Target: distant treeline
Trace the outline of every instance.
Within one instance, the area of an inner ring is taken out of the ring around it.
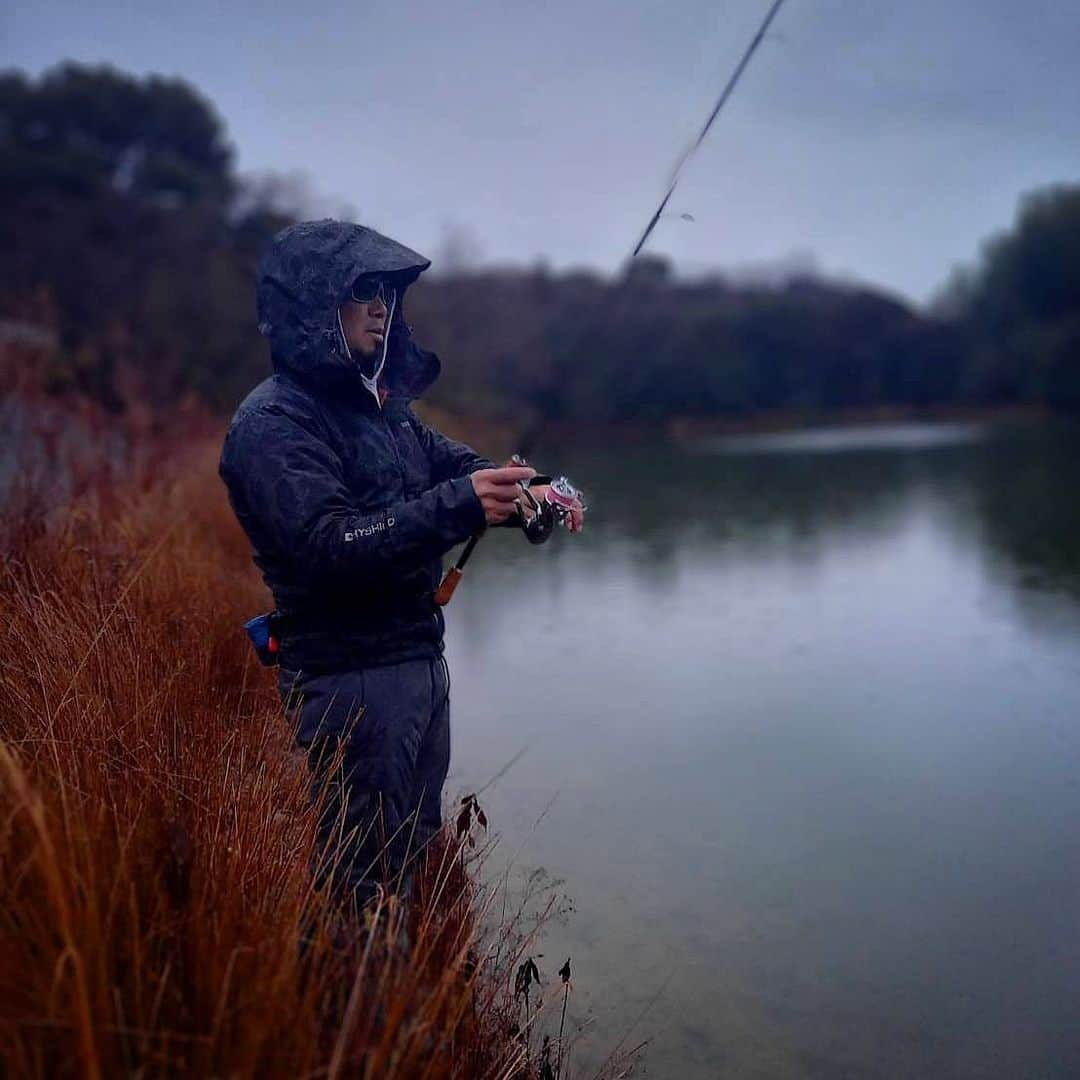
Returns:
[[[1080,412],[1080,185],[1049,188],[1025,197],[1013,230],[987,244],[977,265],[956,274],[931,311],[921,311],[877,289],[804,277],[773,286],[751,286],[716,277],[690,282],[679,279],[661,257],[641,257],[616,279],[583,272],[489,269],[426,277],[409,294],[408,315],[420,338],[443,356],[445,370],[434,400],[463,415],[591,423],[664,423],[674,419],[742,417],[777,410],[814,412],[854,408],[1037,404]],[[267,349],[255,328],[253,282],[257,257],[274,232],[295,216],[269,184],[247,184],[236,175],[222,123],[210,103],[183,81],[64,64],[34,81],[17,72],[0,73],[0,316],[8,326],[43,327],[56,337],[40,377],[53,390],[77,389],[118,408],[137,395],[159,404],[187,396],[225,410],[268,371]]]

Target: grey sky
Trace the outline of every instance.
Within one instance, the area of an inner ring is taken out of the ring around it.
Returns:
[[[699,127],[766,8],[767,0],[593,0],[499,3],[495,0],[333,5],[228,4],[44,0],[7,6],[0,18],[7,62],[34,74],[66,57],[186,77],[212,98],[224,118],[242,171],[307,172],[315,192],[419,249],[438,255],[447,224],[468,226],[487,260],[618,267],[664,191],[673,160]],[[1012,221],[1019,192],[1048,182],[1080,179],[1080,2],[1073,0],[789,0],[734,98],[687,172],[670,208],[694,214],[695,223],[665,219],[650,239],[649,250],[668,253],[684,270],[756,264],[811,251],[828,273],[854,274],[922,300],[941,284],[955,262],[972,259],[982,238]]]

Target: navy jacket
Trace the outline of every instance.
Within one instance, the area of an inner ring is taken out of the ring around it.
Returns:
[[[439,376],[439,359],[413,342],[398,303],[386,342],[382,383],[389,391],[383,405],[366,385],[346,344],[337,313],[358,274],[377,272],[394,276],[400,294],[430,264],[423,257],[370,229],[334,220],[293,225],[277,236],[260,265],[257,286],[260,330],[269,338],[275,374],[256,387],[237,409],[225,440],[220,469],[235,511],[255,550],[255,559],[283,617],[281,661],[284,667],[318,674],[437,655],[442,650],[443,616],[432,596],[442,574],[442,554],[484,527],[484,510],[467,476],[493,463],[420,422],[409,406]]]

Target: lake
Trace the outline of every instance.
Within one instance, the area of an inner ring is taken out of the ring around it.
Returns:
[[[638,1016],[628,1043],[649,1038],[648,1073],[659,1077],[1063,1077],[1080,1073],[1080,434],[1070,428],[896,425],[711,440],[689,449],[662,445],[537,455],[586,489],[592,510],[586,532],[532,549],[519,534],[495,532],[482,543],[448,612],[448,652],[453,674],[454,756],[448,793],[479,789],[520,753],[520,759],[480,798],[501,838],[494,861],[514,855],[519,877],[538,866],[563,880],[577,910],[547,928],[540,965],[553,995],[565,955],[573,956],[572,1017],[591,1024],[581,1064],[617,1043]]]

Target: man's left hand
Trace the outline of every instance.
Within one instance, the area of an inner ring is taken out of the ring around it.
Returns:
[[[583,530],[584,518],[584,508],[579,500],[575,498],[570,510],[570,516],[566,521],[567,530],[571,533],[579,533]],[[543,484],[530,487],[529,491],[537,501],[542,503],[546,497],[547,492],[550,485]]]
[[[571,533],[579,533],[583,530],[585,509],[579,499],[575,499],[572,505],[570,515],[566,522],[567,530]],[[546,484],[529,486],[528,490],[538,503],[542,503],[545,499],[550,485]],[[516,464],[512,458],[508,465]]]

